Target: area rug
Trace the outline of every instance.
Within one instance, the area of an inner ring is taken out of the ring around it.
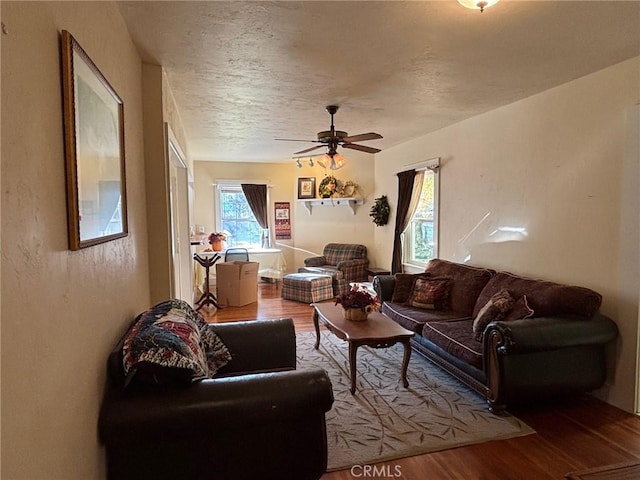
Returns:
[[[319,351],[314,349],[315,333],[302,333],[297,335],[298,369],[319,367],[326,370],[331,380],[335,401],[326,417],[328,442],[328,471],[340,470],[356,465],[364,465],[494,440],[510,438],[535,433],[532,429],[513,416],[497,416],[488,411],[486,402],[483,398],[414,351],[408,369],[409,388],[403,388],[400,376],[403,348],[399,344],[387,349],[358,348],[357,357],[357,390],[353,396],[349,391],[350,387],[347,344],[328,332],[322,332]]]

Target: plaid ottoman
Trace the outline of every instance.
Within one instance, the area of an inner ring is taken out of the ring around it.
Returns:
[[[283,285],[281,293],[282,298],[290,300],[308,303],[317,302],[333,298],[332,278],[328,275],[322,275],[311,273],[291,273],[283,277]]]

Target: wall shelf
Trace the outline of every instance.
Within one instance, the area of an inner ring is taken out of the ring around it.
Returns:
[[[365,202],[362,198],[347,197],[343,198],[332,198],[310,199],[298,200],[298,202],[303,204],[311,216],[313,207],[326,207],[347,206],[351,208],[353,214],[355,215],[357,205],[361,205]]]

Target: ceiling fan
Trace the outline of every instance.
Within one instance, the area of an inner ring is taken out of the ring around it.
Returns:
[[[294,153],[294,155],[303,154],[322,148],[327,147],[328,151],[325,155],[330,163],[329,168],[333,170],[337,169],[344,165],[344,158],[337,151],[338,146],[368,153],[377,153],[381,151],[380,149],[354,143],[355,142],[379,139],[383,138],[380,134],[371,132],[350,136],[346,132],[335,129],[333,116],[338,110],[339,106],[334,105],[330,105],[325,108],[331,116],[331,123],[330,130],[318,132],[316,140],[275,139],[281,141],[313,142],[321,144]],[[326,165],[320,160],[317,162],[323,167]]]

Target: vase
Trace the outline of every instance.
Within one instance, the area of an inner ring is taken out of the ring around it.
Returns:
[[[211,243],[211,247],[213,251],[222,251],[223,249],[223,241],[221,240],[215,240]]]
[[[356,321],[366,321],[368,317],[368,313],[360,308],[347,308],[343,310],[345,320]]]

